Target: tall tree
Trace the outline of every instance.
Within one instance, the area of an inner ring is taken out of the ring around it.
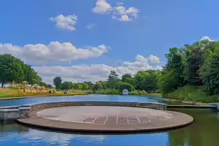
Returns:
[[[56,89],[60,89],[61,87],[62,81],[61,77],[55,77],[53,80],[54,86],[55,84]]]
[[[210,94],[219,94],[219,63],[219,48],[215,49],[214,54],[213,52],[209,53],[208,57],[205,60],[204,64],[201,69],[200,75],[202,76],[204,83],[204,84],[206,88]]]
[[[119,80],[118,75],[115,71],[111,71],[108,77],[108,87],[112,89],[115,89],[116,82],[120,81]]]
[[[141,72],[143,71],[138,72],[136,76],[135,77],[136,85],[136,89],[140,90],[144,90],[148,92],[149,93],[154,92],[158,89],[157,85],[157,81],[158,71],[152,70],[147,70],[149,71]]]
[[[129,79],[132,78],[131,74],[124,74],[122,77],[121,81],[124,82],[125,82]]]
[[[23,68],[24,64],[23,61],[8,54],[2,54],[4,55],[0,55],[0,81],[2,85],[2,87],[3,87],[5,83],[11,82],[13,81],[17,82],[21,82],[24,78],[24,73]]]

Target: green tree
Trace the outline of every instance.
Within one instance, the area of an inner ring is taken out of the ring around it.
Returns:
[[[68,89],[66,90],[71,89],[73,88],[73,83],[72,82],[68,82],[66,81],[62,83],[60,88],[63,90]]]
[[[216,48],[213,54],[213,52],[210,52],[208,56],[205,60],[204,65],[202,66],[200,75],[202,76],[204,83],[204,84],[206,88],[210,94],[219,94],[219,48]]]
[[[123,82],[119,81],[121,82],[117,82],[116,84],[116,88],[114,89],[121,91],[124,89],[127,89],[129,91],[133,91],[134,89],[134,88],[131,84]]]
[[[56,89],[60,89],[61,87],[62,81],[61,77],[55,77],[53,80],[54,86],[55,84]]]
[[[28,82],[28,83],[32,85],[35,84],[40,84],[42,82],[42,78],[39,76],[37,72],[36,73],[32,67],[31,69],[31,66],[24,64],[23,68],[24,74],[24,79],[23,80]]]
[[[97,82],[93,87],[93,91],[95,92],[104,88],[103,87],[100,83],[101,82]]]
[[[116,82],[120,81],[119,80],[118,75],[115,71],[111,71],[108,77],[108,83],[107,83],[109,88],[114,89],[115,89]]]
[[[132,78],[131,74],[127,74],[123,75],[121,80],[122,82],[126,82],[128,79]]]
[[[173,91],[179,87],[185,85],[184,70],[184,60],[185,53],[184,55],[184,50],[176,48],[171,48],[168,54],[166,54],[166,57],[168,60],[166,67],[164,67],[162,71],[158,76],[158,80],[157,84],[161,91],[163,95],[164,95]]]
[[[136,87],[137,90],[144,90],[149,93],[154,92],[158,89],[157,85],[157,81],[158,71],[153,70],[149,70],[144,72],[141,71],[137,73],[135,77]]]
[[[83,83],[82,86],[83,91],[84,90],[88,90],[89,89],[89,85],[87,83]]]
[[[0,81],[2,84],[2,88],[6,82],[7,83],[14,81],[18,83],[22,81],[23,81],[24,77],[24,72],[23,68],[24,64],[23,61],[8,54],[2,54],[4,55],[0,55]]]

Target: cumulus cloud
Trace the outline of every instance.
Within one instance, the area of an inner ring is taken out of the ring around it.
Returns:
[[[201,40],[207,40],[211,42],[216,40],[213,40],[209,37],[208,36],[204,36]]]
[[[41,44],[28,44],[24,46],[16,46],[12,44],[0,44],[0,54],[10,54],[23,60],[27,63],[34,65],[44,65],[52,63],[61,63],[70,62],[74,60],[81,60],[98,57],[108,52],[109,49],[110,48],[104,45],[100,45],[93,47],[91,46],[83,49],[79,48],[77,48],[72,44],[69,42],[59,43],[61,42],[52,42],[47,45]]]
[[[117,2],[115,6],[111,6],[111,4],[110,4],[105,0],[97,0],[96,5],[93,9],[92,11],[95,13],[100,14],[111,14],[113,19],[124,22],[128,22],[133,20],[137,18],[140,12],[137,8],[133,7],[129,7],[129,8],[127,7],[122,3]]]
[[[67,30],[71,31],[75,31],[76,30],[75,25],[76,27],[77,21],[78,19],[76,15],[71,15],[65,16],[61,14],[62,15],[59,15],[55,17],[51,17],[50,20],[56,23],[56,27]]]
[[[109,13],[107,12],[111,11],[111,5],[105,0],[97,0],[96,5],[92,10],[94,13],[102,14]]]
[[[112,71],[116,71],[120,76],[128,73],[133,75],[135,74],[139,71],[144,71],[152,69],[158,69],[158,70],[162,68],[160,65],[160,59],[157,57],[152,55],[148,57],[147,58],[141,55],[137,55],[135,61],[133,62],[123,62],[121,65],[117,66],[111,66],[103,64],[84,65],[66,66],[53,66],[37,67],[33,68],[42,76],[45,81],[51,83],[53,78],[56,76],[60,76],[66,81],[72,81],[77,82],[90,81],[94,82],[100,80],[106,80],[111,70]]]
[[[138,17],[138,15],[140,12],[137,8],[133,7],[126,8],[124,4],[122,3],[116,3],[118,4],[114,7],[113,8],[113,16],[112,16],[113,18],[124,22],[131,21],[136,18]]]

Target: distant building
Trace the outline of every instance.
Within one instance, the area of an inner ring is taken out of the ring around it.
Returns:
[[[128,95],[129,93],[130,92],[126,89],[123,89],[122,94],[124,95]]]

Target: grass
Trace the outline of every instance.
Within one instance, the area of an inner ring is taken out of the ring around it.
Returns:
[[[85,92],[84,92],[80,90],[68,92],[68,94],[63,94],[65,93],[61,91],[56,93],[51,94],[47,93],[40,93],[42,92],[34,93],[26,93],[22,91],[17,89],[7,88],[0,88],[0,99],[2,98],[11,99],[9,98],[23,97],[38,96],[67,96],[82,95],[86,95],[89,93]]]
[[[168,94],[163,97],[173,99],[184,101],[199,102],[204,102],[208,103],[213,102],[218,102],[219,95],[215,95],[211,96],[212,95],[207,94],[204,88],[205,87],[197,86],[186,86],[179,88],[173,92]]]

